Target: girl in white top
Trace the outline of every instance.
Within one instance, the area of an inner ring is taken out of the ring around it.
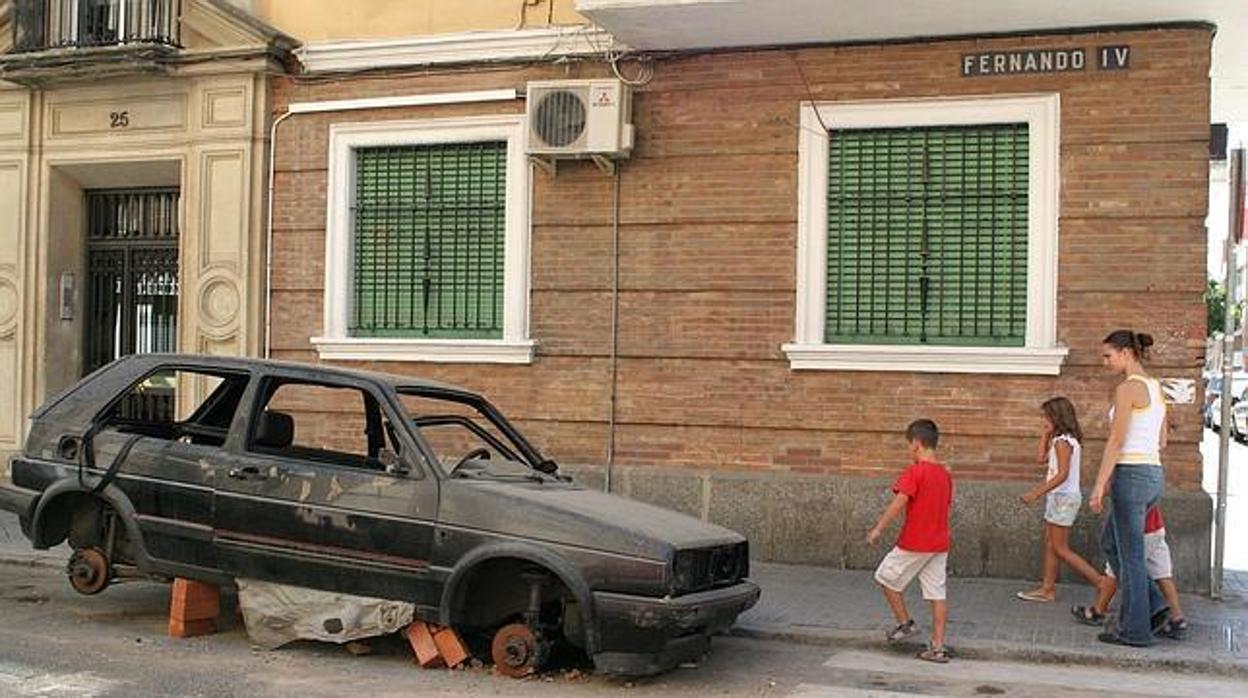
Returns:
[[[1044,533],[1045,548],[1043,581],[1038,588],[1017,593],[1017,597],[1025,601],[1052,602],[1055,598],[1055,589],[1061,561],[1065,563],[1099,589],[1109,583],[1102,574],[1069,547],[1069,536],[1082,502],[1080,483],[1082,429],[1079,425],[1074,405],[1066,397],[1055,397],[1041,405],[1047,426],[1040,442],[1038,462],[1047,464],[1047,478],[1021,497],[1025,503],[1031,504],[1045,496]]]

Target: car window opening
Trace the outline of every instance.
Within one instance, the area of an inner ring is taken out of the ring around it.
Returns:
[[[218,447],[224,445],[229,429],[249,380],[246,374],[218,373],[163,367],[146,375],[110,405],[97,420],[100,427],[109,427],[120,432],[171,441]],[[197,400],[198,395],[206,395],[202,400]]]
[[[456,477],[472,478],[477,477],[519,477],[543,482],[548,479],[527,454],[533,452],[532,447],[520,440],[511,426],[498,414],[470,396],[459,397],[455,394],[400,387],[398,392],[403,409],[417,433],[434,454],[443,473]],[[553,463],[539,458],[539,465]]]
[[[379,472],[406,473],[407,469],[401,465],[403,453],[402,442],[388,414],[371,392],[358,387],[280,379],[268,381],[261,395],[260,408],[253,417],[248,442],[248,450],[264,454]]]

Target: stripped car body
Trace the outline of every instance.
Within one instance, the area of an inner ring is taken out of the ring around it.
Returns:
[[[34,412],[24,451],[11,459],[11,482],[0,485],[0,507],[14,511],[35,548],[46,549],[68,540],[77,557],[69,572],[76,587],[91,594],[126,574],[221,581],[248,578],[414,603],[419,618],[487,636],[506,624],[527,626],[535,639],[516,661],[534,669],[557,640],[582,648],[602,671],[627,674],[655,673],[706,653],[710,636],[728,628],[760,595],[748,578],[748,542],[735,532],[669,511],[581,487],[564,478],[484,397],[470,391],[410,378],[319,366],[234,358],[150,354],[124,358],[92,374]]]

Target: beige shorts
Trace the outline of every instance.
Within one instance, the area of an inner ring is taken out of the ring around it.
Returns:
[[[884,587],[901,594],[917,576],[920,582],[923,598],[930,601],[946,599],[946,578],[947,552],[929,553],[913,552],[894,547],[881,562],[875,573],[875,580]]]
[[[1148,573],[1152,580],[1166,579],[1173,577],[1171,553],[1165,538],[1165,528],[1153,533],[1145,534],[1145,562]],[[1105,571],[1108,576],[1115,577],[1114,573],[1110,565],[1106,562]]]
[[[1068,528],[1073,526],[1082,503],[1082,496],[1063,493],[1051,492],[1046,495],[1046,505],[1044,519],[1048,523]]]

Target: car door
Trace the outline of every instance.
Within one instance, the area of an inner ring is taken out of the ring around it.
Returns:
[[[247,372],[192,365],[173,364],[156,367],[114,399],[98,419],[101,427],[91,440],[97,470],[116,469],[112,482],[130,499],[147,554],[165,571],[184,574],[191,570],[172,567],[168,563],[212,571],[216,566],[212,543],[212,480],[217,466],[229,460],[224,447],[237,407],[250,378]],[[129,442],[123,463],[115,463]]]
[[[216,478],[214,521],[216,544],[224,567],[234,575],[360,595],[407,600],[436,607],[439,594],[429,569],[437,507],[437,484],[382,386],[348,377],[315,378],[298,371],[268,373],[252,396],[245,438],[236,460]]]

